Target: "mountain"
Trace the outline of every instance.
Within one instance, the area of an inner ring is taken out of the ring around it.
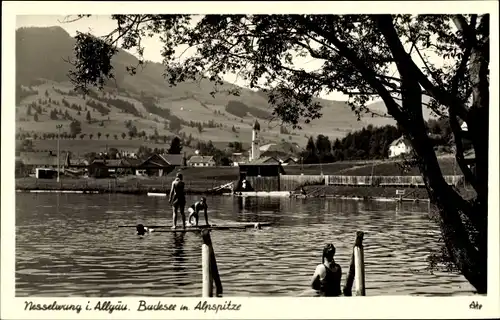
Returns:
[[[240,96],[217,94],[214,99],[210,94],[214,86],[207,81],[183,83],[170,88],[163,77],[164,68],[161,64],[150,62],[133,77],[126,72],[126,67],[138,63],[134,55],[122,50],[112,59],[116,81],[110,81],[104,91],[85,97],[73,94],[67,75],[71,65],[65,61],[72,57],[75,41],[62,27],[30,28],[16,29],[16,82],[18,89],[16,96],[16,122],[18,132],[46,133],[54,132],[57,124],[63,124],[63,131],[69,132],[70,119],[81,121],[82,133],[96,137],[100,132],[99,139],[107,134],[113,138],[116,134],[121,140],[121,134],[128,131],[124,122],[132,121],[138,132],[144,131],[147,136],[156,132],[160,135],[180,134],[186,137],[191,136],[193,140],[212,141],[221,145],[236,141],[249,145],[251,137],[251,126],[255,118],[266,119],[271,115],[271,109],[264,95],[242,87]],[[281,129],[278,122],[263,122],[261,135],[264,142],[287,141],[305,145],[308,136],[321,134],[334,138],[343,136],[348,132],[361,128],[371,123],[378,125],[393,123],[390,119],[365,117],[360,122],[345,102],[320,99],[323,117],[303,126],[302,130]],[[82,137],[80,144],[92,142]],[[223,87],[230,88],[233,84],[225,83]],[[87,121],[87,113],[90,114],[91,121]]]

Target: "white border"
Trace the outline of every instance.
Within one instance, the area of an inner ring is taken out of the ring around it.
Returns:
[[[319,319],[326,318],[460,318],[467,319],[488,317],[495,318],[500,316],[499,300],[499,243],[498,188],[499,184],[498,167],[498,89],[498,27],[498,1],[480,1],[372,2],[364,1],[342,2],[338,1],[322,2],[139,2],[48,2],[43,1],[21,2],[2,2],[2,116],[1,137],[2,141],[1,212],[1,319],[103,319],[108,318],[127,319],[147,317],[152,319],[179,318],[222,318],[241,319],[245,318],[260,319],[282,318],[286,319],[311,318]],[[15,298],[14,291],[15,192],[14,187],[14,127],[15,57],[15,19],[18,14],[34,14],[43,15],[89,13],[93,14],[171,12],[176,13],[334,13],[451,13],[459,13],[491,13],[491,19],[491,105],[490,114],[489,241],[488,261],[489,277],[488,281],[489,293],[486,297],[482,296],[437,298],[396,296],[335,298],[229,298],[215,299],[211,302],[223,303],[230,300],[241,305],[240,311],[225,311],[215,312],[192,311],[194,307],[202,298],[143,298],[153,305],[160,300],[164,303],[184,304],[190,307],[191,311],[175,312],[171,311],[139,312],[135,311],[141,298],[114,298],[110,299],[68,298],[63,299],[45,298],[28,299],[24,298]],[[60,303],[76,303],[85,306],[89,300],[93,306],[98,301],[110,300],[114,303],[120,301],[128,305],[132,311],[107,313],[103,312],[47,312],[23,311],[25,300],[51,304],[55,299]],[[482,304],[482,310],[472,310],[468,306],[473,300]]]

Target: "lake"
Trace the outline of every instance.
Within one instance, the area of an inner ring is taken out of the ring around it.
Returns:
[[[440,230],[429,218],[427,202],[422,204],[324,199],[252,198],[220,196],[207,198],[210,222],[216,224],[263,221],[274,223],[273,227],[260,230],[215,230],[211,234],[225,296],[297,296],[308,289],[310,278],[321,260],[323,244],[331,241],[337,248],[336,260],[343,269],[342,283],[345,281],[356,231],[364,231],[366,296],[383,295],[422,295],[429,296],[471,294],[474,289],[461,275],[426,270],[429,251],[437,246]],[[16,296],[98,297],[137,296],[201,297],[201,238],[199,233],[153,233],[143,238],[136,236],[134,228],[117,228],[118,225],[171,225],[171,211],[164,197],[111,194],[101,195],[16,193]],[[188,205],[196,200],[196,196],[188,196]]]

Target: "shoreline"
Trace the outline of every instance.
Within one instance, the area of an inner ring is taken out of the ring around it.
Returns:
[[[422,187],[363,186],[308,185],[303,187],[306,192],[306,196],[290,191],[252,192],[244,192],[240,194],[234,194],[230,188],[219,188],[232,181],[219,181],[215,183],[205,180],[192,179],[187,183],[185,191],[187,195],[211,195],[245,197],[281,197],[301,199],[314,198],[347,199],[361,201],[366,200],[398,202],[396,201],[409,202],[429,201],[427,190]],[[26,179],[16,179],[15,187],[16,193],[54,193],[77,194],[123,194],[157,196],[166,196],[170,185],[165,179],[151,180],[127,179],[114,181],[108,180],[62,179],[59,183],[55,180],[39,180],[32,178]],[[468,190],[459,186],[459,192],[467,197],[473,196],[473,190]]]

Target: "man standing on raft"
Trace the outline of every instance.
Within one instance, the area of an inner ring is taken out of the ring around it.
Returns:
[[[184,189],[185,185],[183,181],[183,177],[181,173],[177,173],[176,178],[172,183],[169,198],[169,202],[173,208],[173,224],[172,229],[175,229],[177,226],[177,213],[179,209],[180,211],[184,230],[186,228],[186,224],[185,213],[184,213],[186,201]]]

